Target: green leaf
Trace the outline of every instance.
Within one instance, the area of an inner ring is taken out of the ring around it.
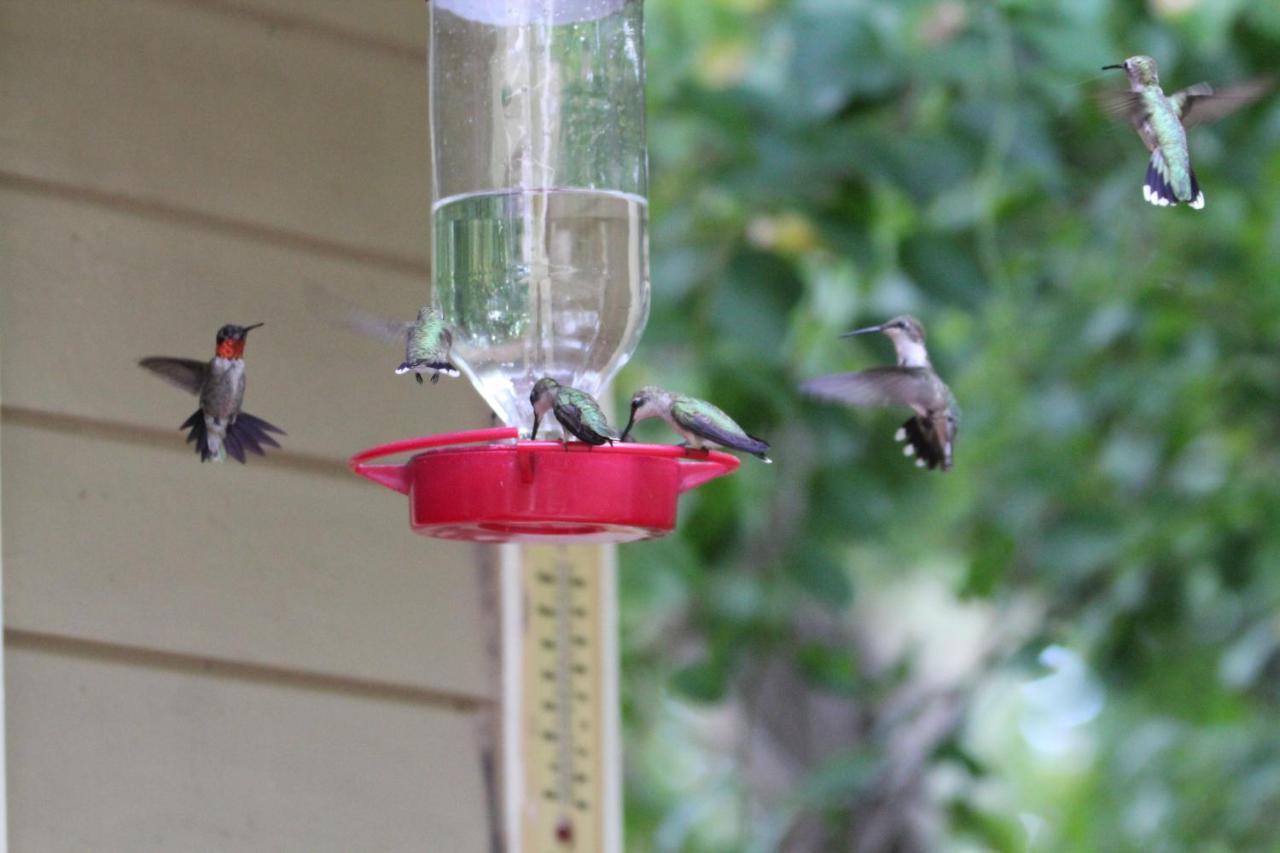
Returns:
[[[729,679],[728,667],[724,661],[713,658],[705,658],[678,669],[670,678],[671,687],[677,695],[696,703],[710,704],[723,700],[727,691]]]
[[[796,663],[799,670],[813,683],[824,688],[840,694],[851,695],[855,693],[860,684],[859,671],[853,649],[841,649],[815,643],[811,643],[801,647],[796,653]]]
[[[789,574],[799,586],[815,598],[835,608],[844,608],[851,604],[853,599],[853,585],[850,574],[846,567],[823,551],[816,549],[804,549],[788,567]]]

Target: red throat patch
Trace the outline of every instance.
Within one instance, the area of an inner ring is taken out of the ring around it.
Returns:
[[[236,340],[232,338],[228,338],[217,345],[216,354],[217,357],[227,359],[238,359],[242,358],[245,347],[245,339]]]

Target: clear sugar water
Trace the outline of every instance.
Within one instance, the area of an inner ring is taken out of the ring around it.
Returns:
[[[546,375],[592,394],[598,394],[634,350],[648,313],[649,288],[646,242],[647,203],[641,197],[619,193],[561,189],[483,193],[442,200],[435,208],[435,299],[454,331],[454,356],[492,408],[510,424],[527,427],[533,422],[529,394],[534,382]]]

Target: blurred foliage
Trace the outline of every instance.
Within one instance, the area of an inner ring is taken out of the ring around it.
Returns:
[[[676,536],[621,549],[628,848],[635,851],[900,850],[1266,850],[1280,837],[1280,97],[1189,133],[1207,209],[1153,209],[1140,197],[1146,154],[1132,130],[1110,123],[1096,106],[1097,92],[1124,82],[1100,66],[1140,52],[1158,57],[1167,91],[1203,80],[1224,84],[1271,70],[1280,51],[1280,4],[1202,0],[647,0],[653,308],[644,344],[617,388],[653,382],[710,399],[774,444],[775,466],[745,459],[740,473],[686,495]],[[924,320],[934,361],[965,409],[952,473],[919,472],[891,440],[903,413],[847,410],[802,399],[794,389],[803,378],[892,361],[888,340],[837,335],[907,310]],[[641,439],[672,440],[656,420],[640,428]]]

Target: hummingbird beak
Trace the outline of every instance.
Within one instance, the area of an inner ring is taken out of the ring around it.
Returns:
[[[535,412],[532,431],[530,437],[531,440],[536,440],[536,438],[540,423],[541,415]]]
[[[635,423],[635,414],[636,410],[633,406],[631,414],[626,426],[621,434],[620,441],[626,442],[630,432]]]
[[[257,323],[253,324],[243,327],[243,331],[246,335],[251,330],[263,326],[264,324],[262,321]]]
[[[877,325],[875,326],[862,328],[845,333],[841,335],[842,338],[855,336],[863,334],[880,332],[884,330],[884,325]]]
[[[1113,64],[1111,65],[1102,66],[1101,70],[1124,70],[1123,64]]]

